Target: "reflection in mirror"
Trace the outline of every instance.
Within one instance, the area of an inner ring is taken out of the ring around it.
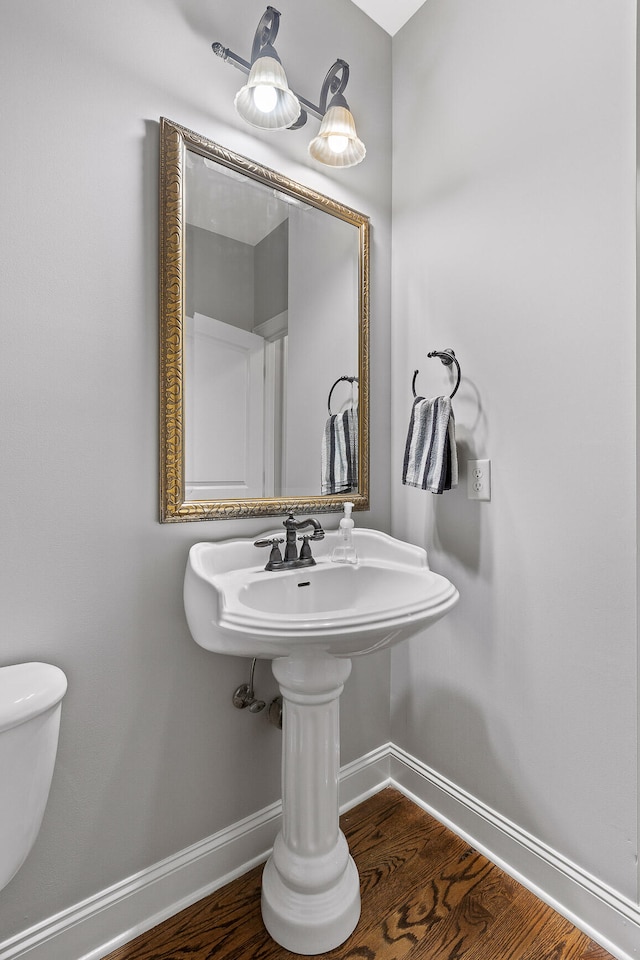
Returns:
[[[168,521],[340,510],[345,499],[354,501],[357,510],[368,507],[368,218],[163,119],[161,161],[161,520]]]

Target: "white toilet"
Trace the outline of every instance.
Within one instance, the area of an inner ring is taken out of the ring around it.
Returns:
[[[57,748],[62,699],[67,689],[67,679],[62,670],[49,664],[32,662],[0,667],[0,890],[8,883],[21,867],[32,847],[41,825],[52,778]]]

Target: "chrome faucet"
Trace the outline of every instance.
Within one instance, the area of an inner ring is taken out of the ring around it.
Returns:
[[[321,525],[315,518],[308,518],[298,521],[291,513],[283,522],[286,532],[286,538],[284,559],[280,550],[280,544],[285,542],[285,538],[277,537],[260,539],[254,542],[255,546],[262,547],[271,546],[271,553],[264,570],[271,570],[288,569],[315,565],[316,562],[312,555],[310,541],[322,540],[325,534]],[[298,555],[297,532],[308,527],[313,527],[313,534],[302,535],[299,539],[303,542]]]

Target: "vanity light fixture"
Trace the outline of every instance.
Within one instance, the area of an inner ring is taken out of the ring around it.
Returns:
[[[349,76],[349,65],[344,61],[339,59],[329,70],[323,83],[320,100],[320,111],[323,115],[319,133],[309,144],[309,152],[312,157],[325,164],[333,166],[353,166],[361,162],[366,154],[365,144],[357,136],[354,118],[343,95]],[[333,95],[327,107],[327,101],[329,94]]]
[[[322,86],[319,105],[314,104],[289,88],[284,69],[273,45],[279,29],[280,12],[268,5],[259,23],[254,36],[250,63],[216,41],[211,45],[214,53],[249,76],[247,82],[236,95],[234,103],[238,114],[249,124],[264,130],[297,129],[305,125],[309,113],[322,121],[318,134],[309,145],[309,153],[313,158],[326,165],[340,167],[354,166],[364,159],[366,152],[365,144],[357,136],[354,118],[343,95],[349,78],[349,64],[339,58],[329,69]]]
[[[290,89],[279,57],[273,45],[278,31],[280,12],[268,6],[257,27],[252,47],[251,62],[247,84],[240,89],[235,98],[235,106],[238,113],[249,124],[263,129],[274,130],[286,129],[300,117],[301,105],[296,95]]]

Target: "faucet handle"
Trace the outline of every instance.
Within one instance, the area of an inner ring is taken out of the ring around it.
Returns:
[[[281,563],[283,558],[279,546],[285,539],[281,537],[274,537],[272,538],[264,538],[254,541],[254,546],[261,547],[271,546],[271,551],[268,563],[270,564],[276,562]]]
[[[310,537],[309,535],[304,535],[298,538],[299,541],[302,541],[302,545],[300,549],[299,558],[301,560],[306,560],[312,558],[311,548],[309,543]]]

